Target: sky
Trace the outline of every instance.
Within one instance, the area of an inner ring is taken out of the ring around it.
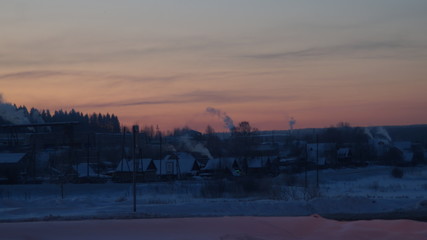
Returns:
[[[236,122],[249,121],[251,125],[262,130],[289,129],[289,119],[295,118],[295,128],[327,127],[342,122],[348,122],[353,126],[427,124],[427,13],[427,1],[423,0],[297,0],[179,0],[97,0],[40,0],[36,1],[16,0],[1,0],[0,8],[0,92],[7,102],[43,109],[74,109],[87,113],[98,112],[118,115],[123,124],[157,125],[164,130],[186,126],[203,131],[208,124],[222,132],[226,129],[220,118],[205,111],[209,107],[220,109]]]

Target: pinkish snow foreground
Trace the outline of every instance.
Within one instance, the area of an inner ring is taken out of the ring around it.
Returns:
[[[339,239],[350,240],[354,239],[411,240],[427,239],[427,223],[408,220],[379,220],[343,222],[328,220],[315,215],[306,217],[229,217],[207,218],[180,218],[125,220],[96,220],[74,221],[32,222],[8,223],[0,224],[1,239],[8,240],[56,240],[60,239],[99,240],[108,240],[118,239],[122,240],[143,239],[212,239],[235,240],[288,239],[298,240]]]

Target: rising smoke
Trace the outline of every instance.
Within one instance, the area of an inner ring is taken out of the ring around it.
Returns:
[[[295,123],[296,125],[296,121],[292,116],[289,121],[290,130],[293,130]]]
[[[5,121],[9,122],[13,124],[29,124],[30,122],[23,109],[19,109],[19,110],[14,106],[12,104],[8,103],[5,102],[2,95],[0,93],[0,118],[1,118]]]
[[[207,112],[216,116],[220,118],[224,123],[226,128],[230,130],[231,132],[234,128],[235,129],[234,123],[232,119],[226,113],[212,107],[207,107],[206,112]]]
[[[17,107],[9,103],[5,102],[3,97],[1,93],[0,96],[0,118],[9,123],[18,125],[21,124],[42,123],[45,123],[37,109],[32,109],[30,113],[28,115],[28,113],[25,109],[21,108],[17,108]]]
[[[373,128],[366,128],[364,129],[364,133],[371,139],[380,139],[385,140],[391,143],[392,139],[384,127],[375,127]]]
[[[364,134],[368,136],[370,140],[371,139],[374,139],[374,137],[371,132],[369,128],[364,128]]]
[[[192,152],[196,152],[206,156],[210,159],[214,159],[213,158],[209,150],[200,143],[191,141],[191,137],[187,135],[180,137],[180,141],[184,144],[187,149]]]

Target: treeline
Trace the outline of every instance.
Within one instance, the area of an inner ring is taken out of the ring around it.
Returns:
[[[48,110],[39,110],[32,107],[29,111],[26,106],[18,106],[6,103],[0,103],[0,124],[34,124],[60,122],[80,122],[76,127],[76,131],[83,131],[103,133],[116,133],[120,132],[120,122],[117,116],[111,114],[92,113],[91,115],[80,112],[73,109],[71,111],[57,110],[52,113]],[[55,132],[55,127],[51,129]]]
[[[77,127],[77,130],[86,131],[98,132],[105,133],[116,133],[120,132],[120,123],[118,117],[113,114],[111,116],[109,113],[105,114],[98,113],[93,113],[89,115],[72,109],[72,110],[68,112],[63,110],[55,111],[52,115],[49,110],[45,110],[41,111],[41,116],[45,122],[67,122],[76,121],[80,123]]]

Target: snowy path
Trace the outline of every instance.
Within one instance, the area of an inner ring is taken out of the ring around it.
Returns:
[[[342,222],[327,220],[317,216],[307,217],[235,217],[201,218],[148,219],[132,220],[100,220],[78,221],[7,223],[0,224],[1,239],[10,240],[48,240],[67,239],[92,240],[98,239],[107,240],[160,239],[207,239],[240,240],[244,239],[253,240],[267,239],[271,240],[280,239],[306,240],[323,239],[333,240],[338,239],[354,240],[365,239],[400,240],[414,240],[427,239],[427,223],[404,220],[387,221],[383,220]]]

